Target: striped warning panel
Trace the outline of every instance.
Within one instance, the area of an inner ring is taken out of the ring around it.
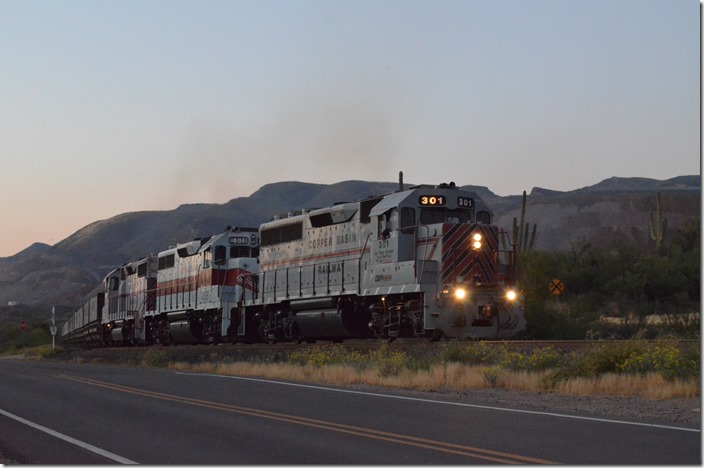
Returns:
[[[494,283],[496,279],[496,266],[495,255],[498,249],[498,230],[495,226],[459,224],[443,224],[442,237],[442,256],[440,276],[442,284],[452,283],[459,277],[470,279],[478,275],[481,283]],[[482,234],[482,247],[478,250],[472,249],[472,239],[475,233]]]

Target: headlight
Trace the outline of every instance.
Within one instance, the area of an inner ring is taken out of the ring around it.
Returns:
[[[457,288],[454,292],[455,298],[459,300],[464,299],[466,296],[466,292],[465,290],[461,288]]]
[[[517,295],[516,291],[512,290],[508,290],[505,295],[506,299],[511,302],[516,300],[517,296]]]
[[[480,249],[482,245],[482,238],[481,234],[477,233],[473,235],[472,240],[472,247],[476,250]]]

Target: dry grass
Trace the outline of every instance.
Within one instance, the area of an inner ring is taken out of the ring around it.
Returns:
[[[361,384],[393,388],[403,388],[427,391],[446,389],[456,391],[479,388],[502,388],[536,392],[552,391],[558,393],[576,395],[604,395],[635,396],[649,399],[692,398],[701,395],[697,382],[669,381],[658,374],[606,374],[590,378],[576,377],[553,384],[551,378],[552,374],[549,370],[535,371],[510,371],[493,367],[468,365],[459,363],[451,363],[433,366],[428,370],[416,371],[402,370],[395,375],[382,375],[376,368],[360,370],[344,365],[330,365],[318,366],[307,364],[303,365],[286,363],[264,364],[239,362],[227,364],[207,363],[192,364],[174,363],[168,366],[173,369],[216,374],[275,379],[301,382],[344,385]]]
[[[700,395],[699,386],[694,382],[688,382],[680,380],[670,381],[655,373],[650,373],[645,375],[635,374],[618,374],[610,373],[591,378],[573,378],[557,384],[555,388],[556,392],[575,395],[596,395],[636,396],[648,399],[694,398]]]

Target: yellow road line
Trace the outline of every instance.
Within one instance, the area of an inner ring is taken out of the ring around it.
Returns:
[[[372,439],[380,440],[474,458],[493,462],[515,464],[521,463],[544,464],[552,464],[556,463],[546,460],[456,444],[355,426],[284,414],[204,400],[145,390],[87,378],[64,375],[57,375],[56,377],[127,393],[214,409],[218,410],[264,418],[359,436]]]

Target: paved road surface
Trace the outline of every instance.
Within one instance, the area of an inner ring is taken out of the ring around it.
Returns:
[[[21,463],[114,464],[118,463],[167,464],[475,464],[512,463],[621,464],[701,464],[701,434],[698,428],[681,428],[540,413],[398,397],[389,392],[377,394],[328,387],[182,373],[165,370],[65,364],[19,360],[0,360],[0,452]]]

